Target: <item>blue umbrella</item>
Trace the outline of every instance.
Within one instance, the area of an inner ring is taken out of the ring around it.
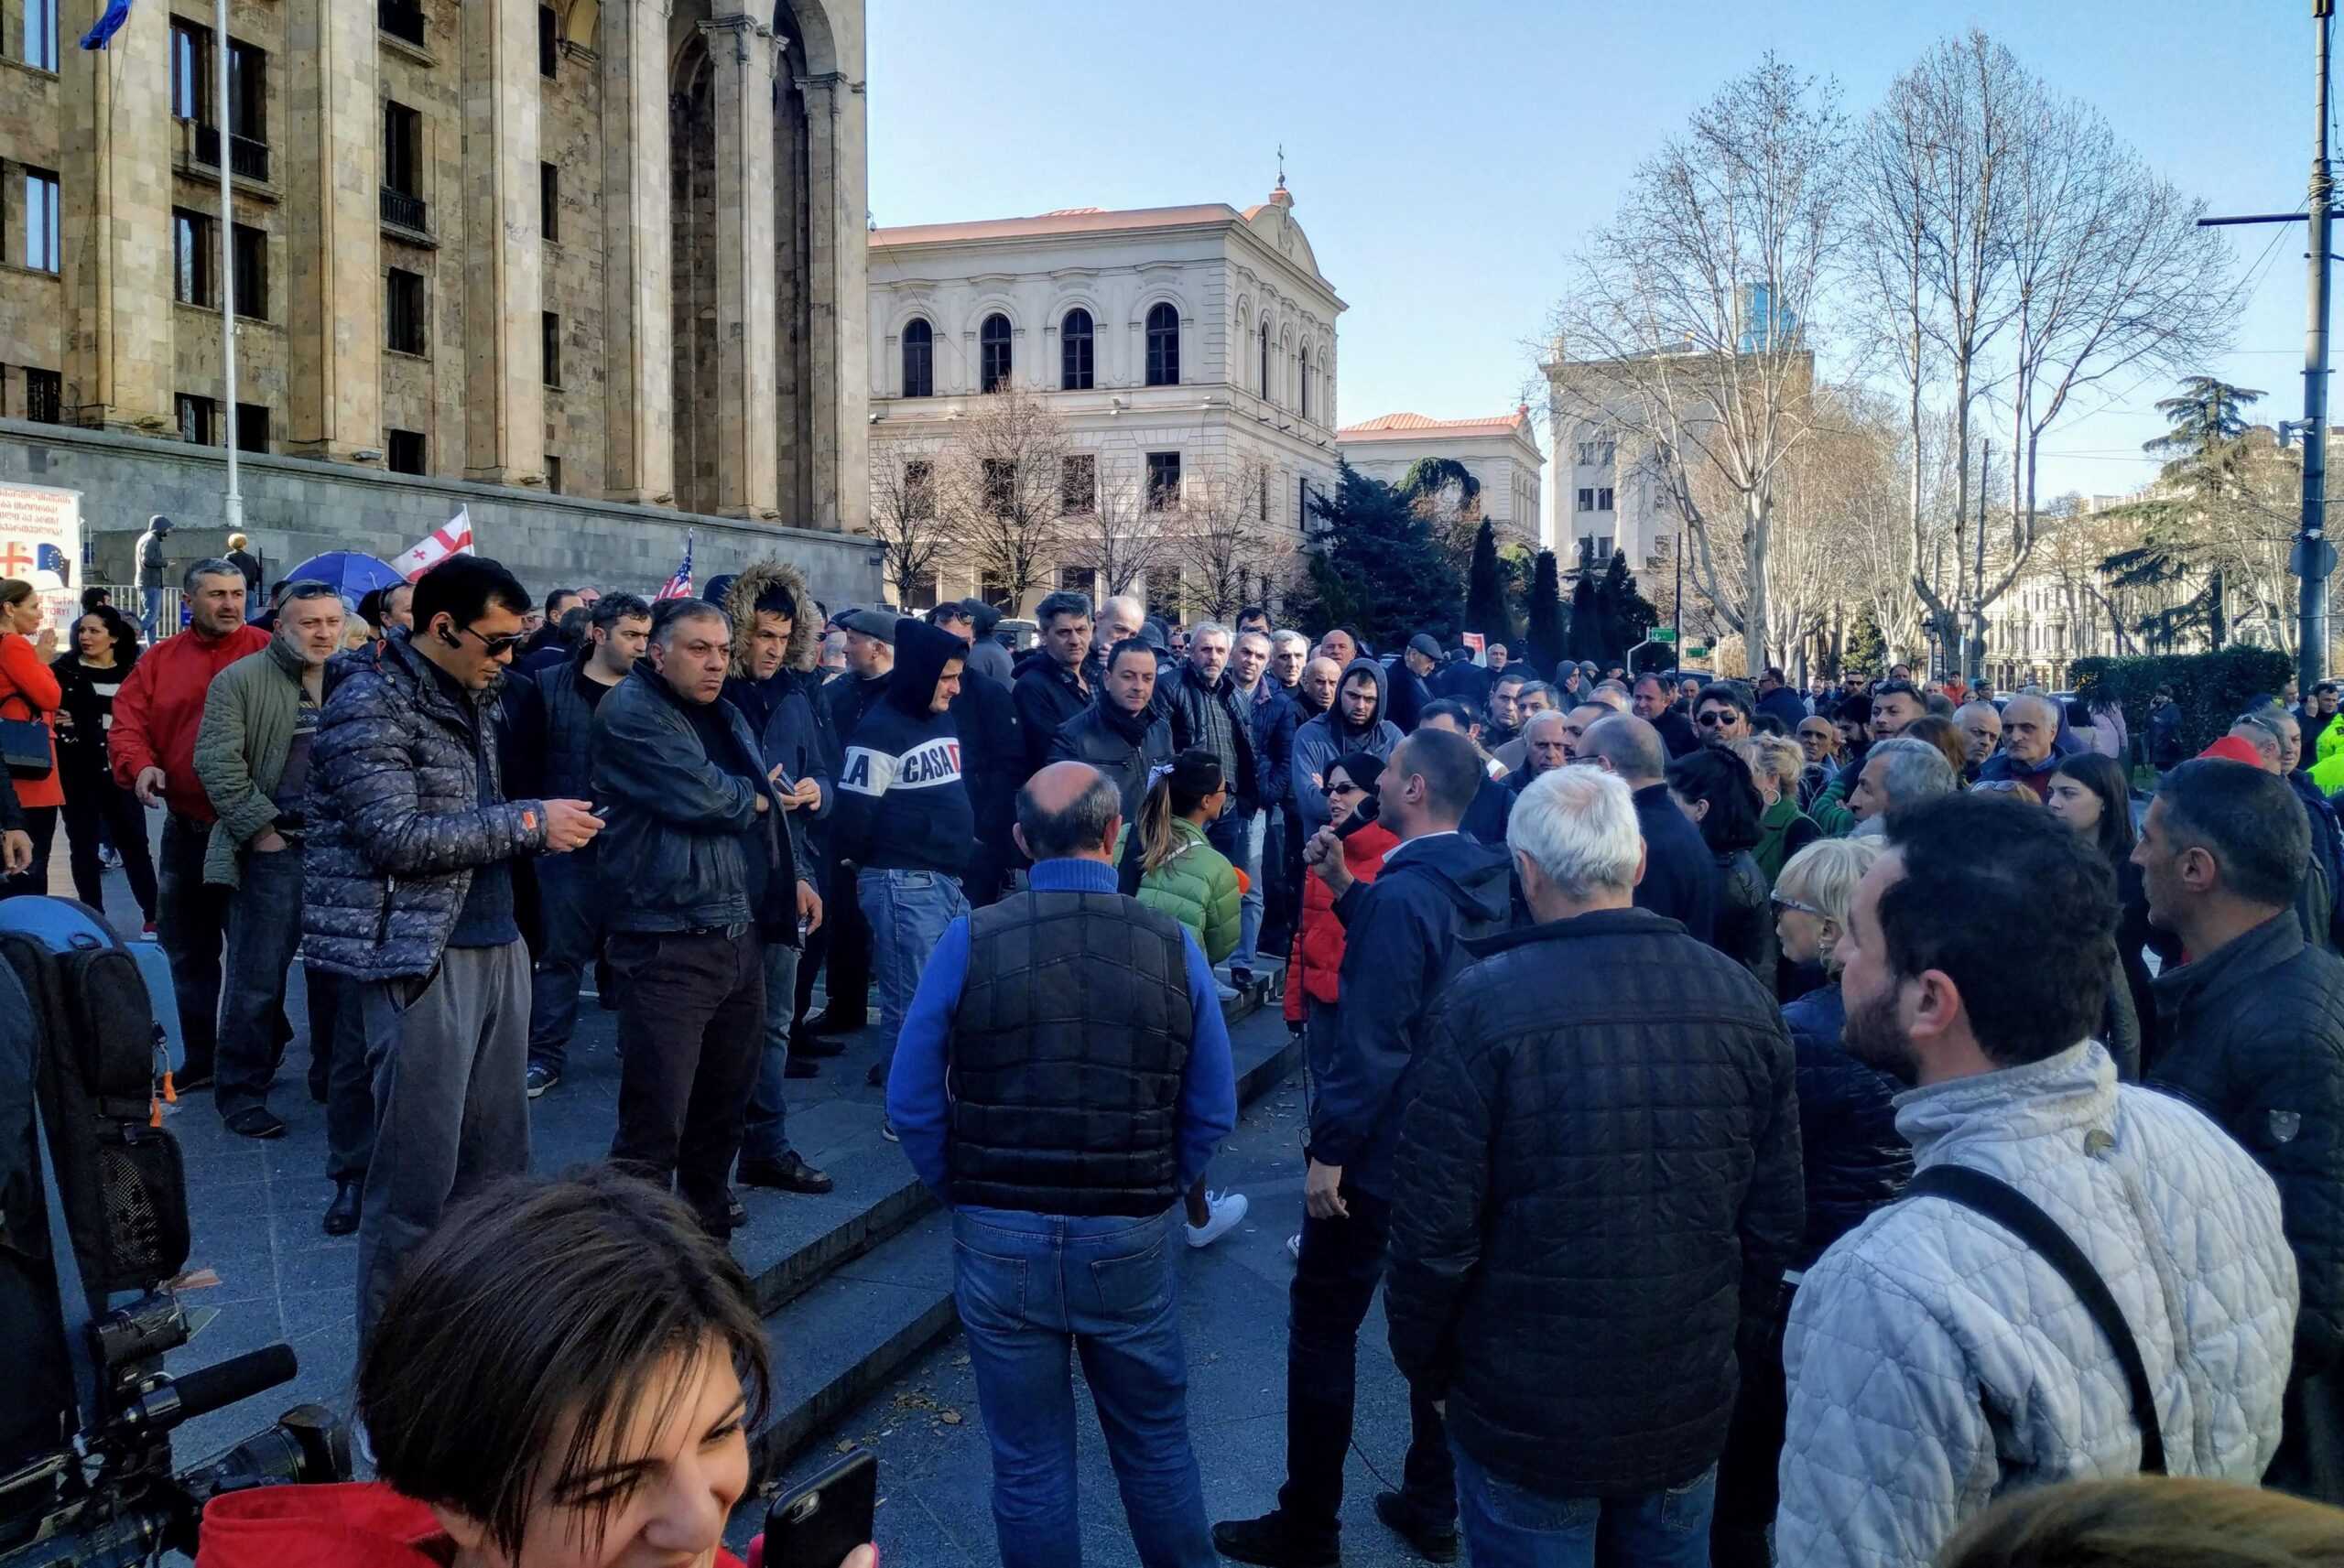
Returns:
[[[313,579],[322,581],[336,589],[344,599],[354,601],[372,589],[391,588],[407,580],[397,570],[376,558],[357,553],[338,551],[323,554],[302,563],[283,574],[282,580]]]

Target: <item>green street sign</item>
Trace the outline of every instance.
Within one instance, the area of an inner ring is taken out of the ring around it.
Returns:
[[[1650,633],[1650,640],[1660,643],[1674,644],[1677,640],[1677,632],[1672,628],[1655,628]]]
[[[1707,645],[1690,644],[1683,649],[1684,655],[1688,658],[1697,659],[1707,657],[1711,651]]]

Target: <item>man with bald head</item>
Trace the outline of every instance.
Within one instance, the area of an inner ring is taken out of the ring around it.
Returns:
[[[1306,721],[1326,712],[1333,705],[1344,668],[1330,657],[1318,655],[1309,658],[1304,665],[1296,694],[1300,711],[1300,720]]]
[[[1667,752],[1655,729],[1632,715],[1613,715],[1590,724],[1578,741],[1578,762],[1619,775],[1631,790],[1646,850],[1644,874],[1634,892],[1634,906],[1677,920],[1699,941],[1713,943],[1720,876],[1719,865],[1692,823],[1676,805],[1665,780]]]
[[[1987,760],[1979,771],[1980,781],[2013,780],[2022,783],[2041,800],[2047,798],[2050,777],[2059,760],[2055,746],[2060,722],[2059,709],[2048,698],[2030,693],[2010,698],[2002,712],[2002,751]]]
[[[1178,921],[1118,893],[1113,849],[1121,825],[1121,795],[1101,772],[1080,762],[1058,762],[1039,770],[1018,795],[1015,841],[1034,860],[1026,889],[951,921],[929,957],[899,1036],[887,1087],[888,1117],[918,1175],[953,1212],[955,1290],[994,1464],[993,1514],[1004,1563],[1077,1562],[1081,1553],[1069,1352],[1080,1347],[1133,1532],[1156,1562],[1212,1562],[1198,1468],[1186,1427],[1184,1349],[1174,1300],[1169,1213],[1235,1123],[1236,1090],[1217,985],[1203,954]]]
[[[1323,635],[1318,650],[1320,654],[1336,660],[1340,667],[1348,668],[1352,662],[1361,656],[1361,650],[1357,640],[1348,629],[1335,626]]]
[[[1138,599],[1126,595],[1110,597],[1098,607],[1094,646],[1110,650],[1118,643],[1139,635],[1145,621],[1145,607]]]

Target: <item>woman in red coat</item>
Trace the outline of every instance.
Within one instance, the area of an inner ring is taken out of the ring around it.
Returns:
[[[205,1507],[197,1568],[608,1568],[688,1563],[698,1568],[740,1568],[721,1543],[729,1517],[749,1486],[748,1433],[763,1420],[772,1372],[766,1339],[743,1271],[668,1193],[604,1167],[563,1181],[513,1179],[455,1208],[409,1260],[359,1357],[356,1400],[381,1479],[370,1483],[264,1487],[217,1497]],[[846,1563],[867,1568],[867,1546]]]
[[[0,719],[37,721],[50,727],[61,701],[61,690],[44,653],[35,641],[47,612],[29,582],[20,579],[0,579]],[[57,769],[54,735],[49,737],[49,772],[41,778],[16,777],[13,781],[34,850],[31,871],[0,881],[0,897],[47,892],[47,865],[63,795]]]

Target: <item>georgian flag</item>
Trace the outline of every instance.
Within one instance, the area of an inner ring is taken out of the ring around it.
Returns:
[[[473,535],[467,506],[461,509],[453,518],[396,559],[396,566],[409,582],[415,581],[434,566],[454,555],[474,553]]]

